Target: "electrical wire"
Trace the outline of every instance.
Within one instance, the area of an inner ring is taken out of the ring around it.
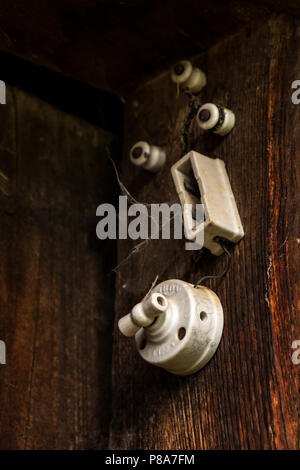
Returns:
[[[231,255],[228,250],[224,244],[222,240],[218,240],[223,250],[227,256],[227,263],[225,268],[223,272],[219,275],[208,275],[203,277],[198,281],[194,284],[194,288],[196,288],[204,281],[210,279],[221,279],[226,275],[230,268],[231,262]]]
[[[183,131],[182,135],[183,139],[183,154],[187,154],[190,150],[189,133],[189,129],[192,121],[196,115],[200,105],[199,104],[197,98],[186,88],[183,90],[189,100],[189,112],[184,121]]]

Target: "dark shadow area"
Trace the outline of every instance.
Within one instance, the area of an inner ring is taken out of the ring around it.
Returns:
[[[123,104],[118,96],[107,92],[102,91],[85,84],[31,63],[23,59],[11,55],[2,51],[0,52],[1,70],[0,79],[7,83],[18,87],[38,97],[64,111],[78,116],[106,130],[108,130],[116,134],[121,135],[123,126]]]

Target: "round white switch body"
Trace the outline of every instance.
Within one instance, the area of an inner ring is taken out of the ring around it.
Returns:
[[[196,288],[191,284],[180,280],[175,279],[162,282],[154,287],[148,298],[135,306],[131,313],[119,321],[120,330],[128,336],[135,334],[136,347],[142,358],[149,363],[163,368],[174,374],[181,375],[189,375],[196,372],[206,365],[215,353],[221,339],[223,328],[223,311],[221,303],[217,295],[211,290],[203,286]],[[136,312],[145,310],[147,319]],[[131,320],[133,329],[129,324]],[[158,300],[161,305],[156,305]],[[142,306],[145,301],[145,308]]]

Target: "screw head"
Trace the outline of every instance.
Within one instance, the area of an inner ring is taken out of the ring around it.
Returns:
[[[180,62],[178,63],[174,66],[174,71],[177,76],[182,75],[185,69],[184,65]]]
[[[134,158],[138,158],[142,155],[143,151],[142,147],[135,147],[132,151],[132,157]]]
[[[202,109],[199,114],[198,117],[201,122],[205,122],[209,120],[211,116],[211,114],[209,110],[207,109]]]

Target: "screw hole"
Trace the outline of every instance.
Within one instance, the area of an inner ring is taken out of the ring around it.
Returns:
[[[183,327],[181,327],[178,331],[178,339],[181,340],[185,337],[186,333],[186,329]]]
[[[207,318],[207,313],[203,311],[201,311],[200,314],[200,319],[201,321],[205,321]]]
[[[143,151],[142,147],[135,147],[132,151],[132,157],[136,159],[140,157],[142,155]]]
[[[174,67],[174,71],[177,76],[182,75],[185,69],[184,64],[183,64],[181,62],[177,63]]]
[[[146,349],[145,348],[147,343],[146,338],[143,338],[140,344],[140,350]]]

